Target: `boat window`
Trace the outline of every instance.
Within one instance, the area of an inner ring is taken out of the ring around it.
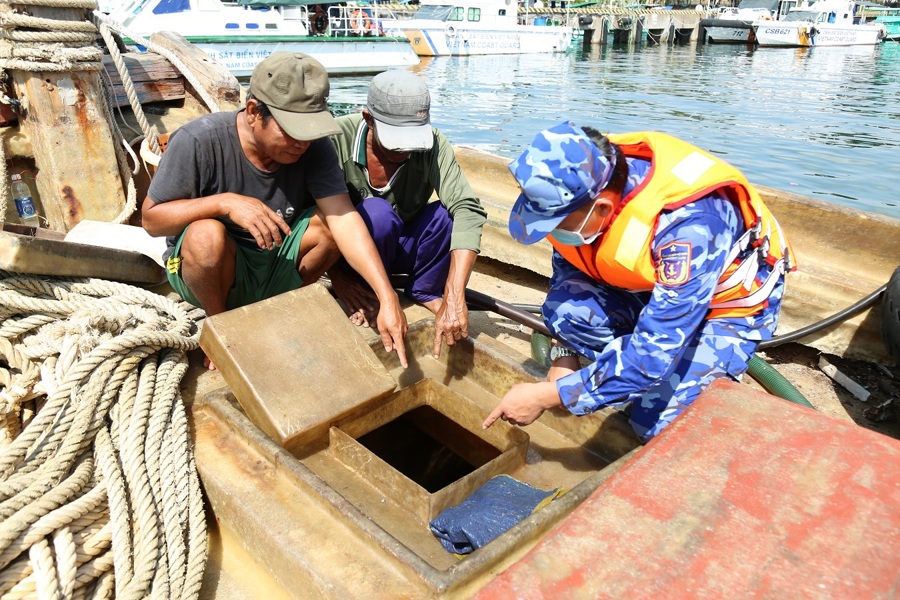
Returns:
[[[506,16],[506,9],[499,9],[498,11],[498,15],[501,16]]]
[[[161,0],[152,10],[152,14],[169,14],[187,11],[190,9],[190,4],[189,0]]]
[[[239,25],[236,23],[227,23],[226,22],[225,27],[226,30],[239,29]]]
[[[450,13],[455,9],[451,6],[447,5],[429,5],[423,6],[415,13],[414,19],[438,20],[443,21],[448,20]]]
[[[799,10],[801,11],[792,10],[785,16],[784,21],[816,21],[819,13],[815,11],[809,11]]]
[[[480,21],[481,13],[481,8],[469,8],[468,11],[467,20],[473,22]]]
[[[449,16],[447,20],[450,21],[463,21],[464,7],[454,7]]]
[[[266,23],[265,26],[266,29],[278,29],[278,24],[276,23]]]
[[[246,23],[246,28],[249,29],[259,29],[259,24],[257,23]]]

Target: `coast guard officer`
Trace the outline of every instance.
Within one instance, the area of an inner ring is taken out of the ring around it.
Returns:
[[[784,272],[794,269],[791,251],[778,224],[753,187],[737,169],[687,143],[664,134],[647,132],[604,136],[593,129],[564,122],[538,134],[528,149],[509,166],[523,190],[510,215],[509,230],[515,240],[529,245],[546,237],[554,247],[550,289],[542,307],[543,319],[560,344],[551,349],[552,364],[546,382],[514,385],[484,422],[486,428],[499,418],[523,426],[535,421],[545,409],[561,406],[579,416],[605,407],[630,403],[630,423],[641,440],[647,442],[681,413],[711,381],[720,377],[741,378],[759,341],[770,339],[775,330],[784,286]],[[577,355],[585,356],[590,363],[583,369]]]

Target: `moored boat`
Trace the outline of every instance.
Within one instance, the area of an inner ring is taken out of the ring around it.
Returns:
[[[857,3],[844,0],[818,0],[811,5],[798,6],[792,9],[778,22],[758,20],[752,24],[757,43],[763,47],[781,46],[794,47],[868,45],[874,45],[884,40],[885,30],[883,24],[865,23],[862,19],[861,8]]]
[[[222,2],[218,0],[133,0],[111,12],[110,17],[135,34],[146,38],[158,31],[173,31],[181,35],[239,77],[248,77],[257,63],[274,51],[285,50],[310,54],[320,61],[330,74],[375,73],[394,68],[404,68],[417,64],[419,60],[404,36],[387,36],[379,25],[381,16],[377,5],[357,6],[345,3],[332,5],[311,5],[301,0],[275,0],[262,2],[243,0],[236,4]]]
[[[755,41],[752,24],[758,20],[778,20],[797,4],[796,0],[742,0],[737,7],[720,7],[714,16],[701,21],[701,26],[705,29],[707,41],[711,43],[751,43]]]
[[[527,24],[525,15],[519,13],[517,3],[503,0],[468,0],[454,3],[444,0],[424,0],[415,14],[409,20],[384,20],[383,25],[385,31],[392,35],[403,35],[407,37],[416,53],[422,56],[450,55],[455,56],[491,54],[520,54],[566,52],[570,46],[573,36],[571,27],[547,24],[545,17],[533,18]]]
[[[878,16],[871,22],[875,24],[881,24],[885,29],[885,41],[900,41],[900,7],[893,7],[877,6],[867,5],[866,10],[867,15],[873,13]]]

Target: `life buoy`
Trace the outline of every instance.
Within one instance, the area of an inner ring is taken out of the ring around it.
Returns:
[[[372,24],[368,14],[363,9],[358,9],[350,16],[350,25],[353,32],[362,35],[372,29]]]
[[[310,31],[314,34],[322,34],[326,33],[328,26],[328,19],[324,12],[317,9],[315,13],[310,18]]]

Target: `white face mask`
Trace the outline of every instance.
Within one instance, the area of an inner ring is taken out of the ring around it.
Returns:
[[[586,238],[583,236],[582,231],[586,225],[597,206],[596,200],[579,227],[574,231],[569,231],[561,229],[555,229],[549,234],[557,241],[561,244],[568,246],[577,246],[592,244],[604,232],[606,218],[604,217],[597,232]]]

